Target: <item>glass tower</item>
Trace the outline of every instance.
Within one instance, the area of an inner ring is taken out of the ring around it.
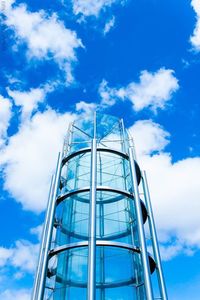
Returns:
[[[137,300],[167,299],[166,291],[155,228],[147,182],[145,173],[141,173],[135,157],[133,141],[128,132],[124,127],[123,121],[111,116],[96,113],[90,118],[80,119],[70,125],[64,144],[63,151],[59,154],[56,172],[52,179],[38,264],[32,296],[32,300],[41,300],[45,299],[62,300]]]

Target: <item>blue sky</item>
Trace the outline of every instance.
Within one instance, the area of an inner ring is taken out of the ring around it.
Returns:
[[[158,231],[169,298],[173,300],[199,299],[200,277],[200,221],[200,188],[199,184],[200,172],[199,80],[200,76],[200,0],[167,0],[95,0],[29,1],[0,0],[1,23],[0,34],[0,171],[0,209],[1,213],[0,224],[1,228],[0,247],[0,299],[30,299],[30,295],[37,258],[39,240],[50,180],[56,164],[56,157],[61,146],[69,122],[96,109],[122,118],[134,137],[139,161],[142,168],[147,170],[155,217]]]

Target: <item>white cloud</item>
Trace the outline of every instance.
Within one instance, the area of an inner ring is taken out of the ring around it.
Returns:
[[[161,68],[157,71],[153,73],[149,72],[145,70],[140,73],[139,83],[133,82],[129,83],[127,86],[119,88],[109,88],[107,82],[103,80],[99,88],[99,92],[102,99],[102,105],[109,106],[113,105],[118,99],[123,100],[128,100],[132,102],[135,111],[139,111],[143,109],[148,107],[154,111],[155,111],[159,108],[164,109],[169,101],[172,97],[173,93],[178,90],[179,87],[177,78],[173,75],[174,71],[173,70]]]
[[[43,228],[43,224],[39,225],[37,227],[31,228],[30,233],[36,235],[39,241],[40,241],[42,234]]]
[[[135,123],[129,130],[131,135],[137,143],[136,147],[136,151],[140,156],[146,154],[150,154],[155,151],[160,151],[164,149],[165,147],[169,142],[168,138],[170,137],[169,133],[164,130],[158,123],[155,123],[151,120],[140,120]]]
[[[82,47],[82,42],[77,36],[75,32],[67,29],[62,21],[60,21],[55,13],[51,16],[49,16],[42,10],[35,12],[30,12],[25,4],[21,4],[16,7],[9,6],[5,14],[6,14],[6,18],[5,22],[7,26],[13,29],[18,42],[17,45],[21,42],[26,42],[28,50],[27,49],[27,54],[29,58],[45,59],[54,59],[59,66],[66,74],[66,79],[68,83],[73,82],[72,68],[71,64],[77,60],[75,50],[80,47]]]
[[[200,1],[198,0],[192,0],[191,3],[192,6],[196,14],[196,23],[195,28],[193,32],[193,34],[190,38],[190,41],[193,46],[195,50],[199,52],[200,50]]]
[[[40,88],[30,89],[31,90],[24,92],[26,91],[11,90],[8,88],[7,90],[10,97],[14,100],[15,104],[15,105],[23,107],[22,108],[22,119],[25,119],[30,117],[33,110],[37,109],[39,103],[44,101],[46,94],[46,93],[45,89]]]
[[[3,149],[0,158],[0,163],[2,164],[4,176],[4,188],[9,191],[12,196],[26,209],[38,212],[42,211],[46,206],[47,197],[52,173],[55,168],[58,153],[62,146],[64,137],[67,131],[68,125],[74,117],[70,113],[60,114],[50,109],[42,113],[36,113],[31,120],[28,120],[22,124],[18,132],[14,136],[10,137],[8,145]]]
[[[24,272],[18,271],[20,272],[16,272],[14,275],[14,279],[19,280],[24,277],[25,273],[24,275]]]
[[[138,154],[140,166],[147,171],[148,180],[151,194],[154,213],[159,235],[163,243],[176,239],[176,247],[168,248],[168,252],[167,256],[178,254],[180,248],[185,253],[190,254],[194,247],[200,247],[200,227],[199,222],[200,200],[200,190],[199,186],[200,170],[200,157],[186,158],[172,163],[172,158],[170,153],[164,152],[164,146],[168,144],[168,134],[157,124],[151,122],[153,121],[139,121],[130,129],[134,138],[137,152],[137,145],[141,145]],[[151,153],[157,150],[157,154]]]
[[[1,283],[0,292],[0,299],[8,299],[10,300],[14,298],[19,300],[24,299],[30,299],[31,291],[26,289],[16,289],[13,287],[20,284],[18,283],[23,283],[22,278],[24,279],[26,275],[32,276],[35,273],[38,259],[39,243],[37,244],[32,243],[26,240],[17,240],[11,247],[7,248],[0,246],[0,279]]]
[[[31,274],[34,273],[35,269],[36,269],[38,252],[39,248],[39,244],[33,244],[28,241],[24,240],[17,240],[14,247],[8,248],[0,247],[0,266],[2,267],[6,266],[8,269],[8,267],[12,267],[19,271],[31,273]]]
[[[39,244],[33,244],[27,241],[22,241],[17,241],[14,249],[13,250],[13,254],[11,258],[10,259],[10,264],[14,267],[26,272],[33,273],[34,273],[36,268],[37,262],[38,252],[39,248]]]
[[[114,26],[115,24],[115,17],[113,16],[105,25],[103,32],[105,36]]]
[[[13,250],[12,249],[8,249],[6,248],[0,247],[0,267],[5,266],[5,265],[8,260],[12,255],[13,254]]]
[[[160,245],[160,250],[161,256],[163,261],[167,261],[172,259],[174,257],[181,253],[183,250],[183,248],[181,244],[176,244],[167,246]]]
[[[37,111],[39,103],[45,102],[46,97],[48,93],[52,93],[61,83],[58,79],[53,81],[48,81],[43,85],[42,85],[37,88],[30,88],[27,91],[19,89],[13,89],[13,90],[8,87],[6,89],[9,96],[14,101],[15,105],[20,107],[21,109],[21,123],[25,122],[28,118],[30,118],[33,112]],[[21,84],[20,80],[18,83]]]
[[[0,299],[9,300],[13,299],[18,300],[30,300],[31,295],[31,291],[26,289],[22,289],[16,290],[12,289],[14,290],[5,290],[4,292],[0,293]]]
[[[170,244],[172,245],[160,245],[160,249],[161,257],[163,261],[168,261],[172,259],[180,254],[184,254],[190,256],[194,254],[194,252],[187,246],[182,244],[181,241],[177,241],[173,243]]]
[[[83,118],[87,118],[93,114],[97,108],[97,104],[95,103],[88,103],[84,101],[79,101],[81,102],[76,103],[76,110],[77,112],[81,112]]]
[[[98,92],[99,92],[101,99],[101,104],[103,107],[106,106],[110,106],[114,105],[117,100],[117,89],[113,88],[109,88],[108,86],[108,82],[107,81],[103,79],[101,83],[100,84]]]
[[[73,11],[75,15],[81,14],[87,17],[89,16],[93,16],[98,17],[101,11],[105,9],[115,3],[119,3],[123,5],[125,2],[126,1],[118,0],[86,0],[88,1],[82,0],[72,0],[73,6]]]
[[[11,102],[7,99],[3,97],[0,94],[0,148],[3,145],[5,140],[7,136],[7,130],[10,122],[11,116]]]
[[[200,204],[199,203],[200,192],[198,179],[200,175],[200,157],[193,158],[189,158],[173,163],[172,162],[170,154],[163,153],[151,157],[147,156],[142,159],[142,165],[144,166],[148,173],[149,182],[157,221],[159,225],[159,230],[169,236],[173,235],[177,236],[180,242],[195,246],[200,246],[200,238],[199,215]]]

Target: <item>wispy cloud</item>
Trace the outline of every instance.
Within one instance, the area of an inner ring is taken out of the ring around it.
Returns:
[[[72,65],[77,60],[76,53],[76,49],[83,46],[81,40],[77,36],[76,32],[66,28],[64,24],[55,13],[50,16],[42,10],[35,12],[30,12],[28,9],[26,4],[21,4],[17,6],[8,5],[4,15],[6,15],[5,24],[14,32],[16,40],[14,42],[15,48],[19,46],[22,43],[26,43],[27,47],[27,59],[35,58],[39,60],[54,60],[62,71],[66,74],[66,81],[69,85],[73,80]]]
[[[139,155],[150,155],[155,152],[161,152],[169,143],[170,134],[164,130],[164,129],[160,124],[156,123],[151,120],[140,120],[135,123],[129,130],[130,132],[137,144],[136,149]]]
[[[107,81],[103,80],[100,85],[99,89],[99,93],[102,99],[101,104],[105,106],[110,106],[114,105],[117,100],[128,100],[132,102],[135,111],[139,111],[145,108],[149,108],[156,113],[157,108],[165,109],[174,92],[178,90],[179,86],[177,78],[174,75],[174,71],[169,69],[162,68],[157,71],[153,73],[149,72],[146,70],[142,71],[139,78],[139,82],[130,82],[127,86],[118,88],[109,88]]]
[[[52,82],[48,82],[41,86],[37,88],[29,88],[28,90],[24,90],[21,88],[17,89],[13,89],[9,87],[7,89],[8,94],[10,97],[14,102],[16,106],[20,107],[21,111],[21,121],[24,122],[31,117],[32,113],[37,111],[38,107],[40,103],[44,103],[47,95],[50,93],[54,92],[58,85],[60,85],[60,82],[56,81]]]
[[[113,16],[105,25],[103,32],[104,34],[105,35],[110,32],[110,30],[114,27],[115,23],[115,17]]]
[[[12,105],[9,99],[5,98],[4,97],[0,95],[0,147],[3,145],[7,136],[7,130],[10,123],[10,121],[12,113]]]
[[[42,235],[43,225],[42,223],[41,225],[39,225],[36,227],[30,229],[30,233],[37,236],[38,240],[40,241]]]
[[[84,101],[79,101],[81,102],[76,103],[76,110],[77,112],[82,114],[83,117],[88,117],[92,115],[97,108],[97,104],[92,102],[93,103],[88,103]]]
[[[0,247],[0,266],[1,268],[5,266],[8,268],[8,267],[12,267],[16,269],[18,271],[27,272],[32,274],[35,271],[37,262],[37,256],[39,248],[39,244],[32,244],[31,242],[24,240],[19,240],[15,242],[15,246],[10,248],[8,248]]]
[[[196,14],[196,22],[193,34],[190,38],[190,41],[194,49],[195,50],[199,52],[200,50],[200,1],[198,0],[192,0],[191,3],[192,6]]]
[[[49,109],[42,113],[38,112],[32,118],[21,124],[18,132],[10,138],[7,146],[2,149],[1,153],[0,162],[4,175],[4,188],[9,191],[14,198],[23,205],[24,208],[32,211],[39,212],[45,208],[46,204],[50,180],[53,171],[55,167],[57,155],[62,146],[63,140],[67,130],[69,122],[73,120],[74,116],[69,113],[60,114],[51,109]]]
[[[18,300],[30,300],[31,295],[31,291],[27,289],[18,289],[20,290],[14,289],[8,289],[4,291],[5,292],[0,293],[0,298],[5,300],[9,300],[13,299]]]
[[[7,92],[8,90],[8,95],[13,99],[16,106],[18,106],[22,107],[22,119],[26,119],[26,118],[30,117],[31,114],[33,110],[35,110],[38,106],[39,103],[44,101],[46,94],[44,89],[40,88],[30,89],[31,90],[24,92],[26,91],[10,90],[8,87]]]
[[[160,247],[161,257],[163,261],[168,261],[181,254],[184,255],[192,256],[194,253],[194,251],[188,246],[181,242],[182,241],[176,240],[178,241],[168,243],[167,245],[161,244]]]
[[[200,172],[200,157],[190,158],[190,157],[173,162],[171,153],[165,151],[165,146],[169,144],[169,133],[164,130],[160,125],[149,120],[137,121],[130,129],[131,133],[134,138],[136,147],[137,155],[141,168],[146,170],[147,172],[152,199],[152,203],[153,207],[158,231],[161,242],[166,243],[170,242],[168,245],[163,245],[163,251],[165,251],[165,259],[169,259],[177,255],[182,252],[191,256],[194,250],[200,248],[200,235],[199,216],[200,204],[199,200],[200,196],[199,182]],[[171,242],[175,238],[176,243]]]
[[[87,17],[89,16],[93,16],[98,17],[101,11],[111,6],[115,3],[123,4],[126,2],[123,0],[86,0],[88,1],[82,0],[72,0],[73,7],[73,11],[75,15],[81,14]]]

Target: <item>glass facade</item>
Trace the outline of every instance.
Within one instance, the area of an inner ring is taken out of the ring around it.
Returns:
[[[55,180],[52,189],[56,190],[54,197],[50,192],[49,208],[47,211],[46,224],[49,218],[52,218],[52,229],[46,226],[46,230],[49,234],[49,241],[43,239],[44,248],[48,243],[46,266],[41,276],[42,253],[40,255],[33,299],[76,300],[121,300],[150,299],[148,291],[148,282],[157,265],[154,260],[148,253],[146,260],[142,252],[145,248],[141,247],[142,240],[138,225],[139,219],[138,212],[141,216],[142,228],[147,220],[147,210],[144,201],[139,198],[139,213],[135,196],[138,191],[133,184],[133,168],[137,179],[136,186],[139,186],[142,176],[138,165],[135,160],[131,170],[130,158],[128,154],[130,150],[130,137],[124,128],[123,121],[111,116],[99,114],[95,114],[92,118],[76,121],[70,127],[64,146],[63,152],[57,170],[58,175],[57,186]],[[44,279],[41,293],[39,287]],[[146,262],[146,269],[143,267]]]

